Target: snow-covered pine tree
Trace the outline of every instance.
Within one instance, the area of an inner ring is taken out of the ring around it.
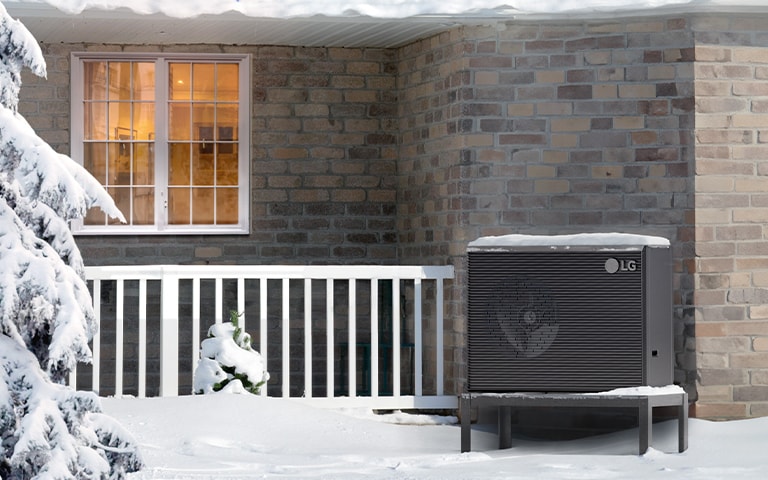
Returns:
[[[75,391],[61,384],[78,362],[90,362],[91,354],[88,343],[97,328],[84,275],[83,261],[69,227],[70,220],[84,217],[87,209],[97,206],[114,218],[125,220],[103,187],[81,166],[68,157],[57,153],[38,136],[17,110],[22,68],[27,67],[39,76],[46,76],[45,61],[36,40],[21,23],[11,18],[0,3],[0,479],[84,479],[123,478],[126,473],[140,469],[142,465],[134,440],[117,422],[101,413],[99,398],[95,394]]]

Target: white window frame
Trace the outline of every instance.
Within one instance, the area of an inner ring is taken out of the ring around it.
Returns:
[[[83,165],[84,127],[84,61],[155,61],[156,94],[155,103],[155,146],[161,148],[155,148],[155,217],[153,225],[87,225],[81,220],[72,221],[71,229],[76,235],[113,235],[202,234],[221,235],[250,233],[250,136],[251,84],[250,54],[175,54],[153,53],[108,53],[74,52],[71,56],[71,158]],[[167,211],[168,185],[167,165],[168,161],[168,122],[168,65],[175,61],[189,62],[224,61],[239,63],[239,104],[238,155],[239,160],[238,171],[238,224],[220,225],[169,225]]]

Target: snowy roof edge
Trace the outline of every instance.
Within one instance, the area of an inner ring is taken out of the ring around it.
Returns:
[[[532,235],[516,234],[481,237],[469,243],[467,248],[486,247],[532,247],[536,246],[553,247],[593,246],[612,247],[639,247],[643,246],[658,247],[669,247],[670,243],[668,239],[662,237],[622,233],[582,233],[580,234],[558,235]]]

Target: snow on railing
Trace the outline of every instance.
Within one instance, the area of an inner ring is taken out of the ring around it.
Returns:
[[[199,358],[199,345],[211,324],[222,322],[233,309],[241,314],[240,325],[253,336],[253,347],[261,352],[272,378],[261,394],[300,399],[323,407],[362,406],[374,409],[413,408],[456,408],[456,396],[444,394],[443,281],[454,278],[453,266],[273,266],[153,265],[86,267],[86,273],[101,331],[92,341],[93,365],[80,365],[70,378],[70,384],[105,395],[170,396],[191,393],[192,373]]]

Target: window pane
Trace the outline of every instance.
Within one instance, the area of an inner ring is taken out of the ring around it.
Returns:
[[[215,100],[215,89],[214,64],[204,63],[206,64],[193,64],[193,100],[197,101],[206,100]]]
[[[141,63],[137,62],[133,64],[133,99],[139,101],[153,101],[155,98],[155,69],[153,63]]]
[[[140,225],[149,225],[154,223],[154,188],[149,188],[142,187],[138,188],[133,188],[133,216],[132,214],[133,224]]]
[[[129,102],[110,102],[108,106],[109,110],[109,138],[115,140],[128,140],[132,139],[134,133],[131,128],[131,118],[132,104]]]
[[[114,200],[117,206],[126,218],[130,219],[133,216],[131,216],[130,188],[126,187],[109,187],[107,190]],[[119,219],[108,218],[107,220],[109,224],[116,225],[122,224]]]
[[[213,150],[214,143],[210,142],[207,144],[200,144],[197,148],[193,150],[192,159],[192,184],[200,186],[202,185],[211,186],[213,185],[215,163],[213,154],[201,153],[203,148],[207,145],[210,145],[211,149]]]
[[[103,186],[106,182],[107,154],[107,143],[86,143],[84,147],[83,165]]]
[[[238,189],[234,188],[220,188],[216,190],[216,224],[237,224],[238,220]]]
[[[132,120],[134,140],[153,140],[155,135],[155,108],[153,103],[133,103],[133,118]]]
[[[228,132],[219,139],[221,140],[237,140],[238,126],[238,109],[237,105],[225,104],[218,104],[216,110],[216,119],[218,127],[218,131],[221,133]]]
[[[176,225],[184,225],[190,223],[190,188],[168,188],[169,200],[168,208],[169,220],[169,224]]]
[[[238,161],[236,153],[234,154],[223,154],[219,153],[217,157],[216,180],[216,185],[225,185],[234,186],[238,185]],[[217,144],[220,153],[224,147],[230,148],[234,146],[231,144]]]
[[[214,224],[214,188],[192,188],[192,224]]]
[[[171,63],[169,66],[169,77],[168,81],[169,89],[169,98],[172,100],[191,100],[190,84],[191,82],[191,65],[188,63]]]
[[[239,87],[238,75],[239,67],[237,64],[218,64],[217,69],[217,100],[222,101],[237,101],[239,97],[238,93]]]
[[[170,140],[191,140],[190,123],[190,114],[191,105],[188,103],[173,103],[169,105],[169,136]]]
[[[131,99],[131,75],[132,69],[131,62],[109,62],[108,83],[108,96],[109,100],[120,100],[127,101]]]
[[[172,143],[169,148],[169,158],[168,175],[170,185],[190,185],[190,171],[191,159],[190,144],[184,143]]]
[[[154,144],[148,143],[135,143],[133,146],[133,185],[154,185]]]
[[[202,104],[194,104],[193,109],[193,121],[195,128],[195,140],[206,141],[214,141],[213,130],[215,122],[215,111],[214,104],[210,103],[204,103]]]
[[[106,216],[99,207],[95,207],[88,210],[88,211],[83,221],[85,225],[104,225],[106,222]]]
[[[107,140],[107,102],[94,102],[92,103],[85,103],[84,108],[84,136],[86,140]]]
[[[113,143],[109,144],[108,175],[108,185],[130,185],[131,173],[131,157],[132,145],[128,142],[122,142],[117,144]]]
[[[107,67],[106,62],[84,62],[84,100],[106,100],[106,84]]]

